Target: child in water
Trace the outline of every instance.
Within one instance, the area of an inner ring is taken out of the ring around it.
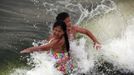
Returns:
[[[77,33],[85,34],[86,35],[92,40],[94,44],[94,48],[99,49],[101,48],[101,44],[100,43],[96,38],[91,32],[91,31],[88,30],[77,25],[72,25],[71,20],[69,14],[65,12],[62,12],[58,14],[56,18],[56,21],[64,21],[66,23],[67,27],[67,33],[70,41],[71,40],[75,39]]]
[[[50,42],[44,45],[33,47],[27,48],[21,51],[20,53],[28,53],[36,51],[48,51],[49,53],[50,54],[51,54],[56,61],[57,63],[56,62],[56,67],[57,69],[65,74],[67,73],[66,65],[70,66],[69,69],[70,70],[72,70],[74,66],[72,65],[74,64],[67,64],[67,61],[71,60],[70,59],[69,49],[70,49],[68,37],[67,33],[66,24],[62,21],[57,21],[56,23],[55,21],[53,28],[53,33],[52,31],[53,35],[51,37],[49,41]]]

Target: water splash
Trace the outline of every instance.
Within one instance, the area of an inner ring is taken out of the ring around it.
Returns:
[[[72,58],[73,56],[75,61],[76,60],[78,64],[79,71],[77,72],[82,73],[86,73],[91,70],[94,66],[94,62],[95,60],[93,54],[94,54],[91,49],[93,48],[88,49],[90,48],[86,46],[86,39],[84,38],[80,38],[82,39],[72,41],[71,43],[70,41],[71,51]]]
[[[43,10],[45,10],[44,15],[49,15],[53,18],[51,19],[54,20],[56,16],[59,12],[61,12],[65,11],[71,13],[70,15],[71,15],[73,21],[77,23],[75,24],[79,24],[84,20],[88,18],[88,19],[92,19],[94,17],[98,15],[109,13],[111,11],[116,9],[116,4],[111,0],[103,0],[99,2],[98,2],[97,6],[93,4],[92,1],[89,0],[89,2],[91,2],[91,3],[87,5],[90,6],[90,5],[93,7],[89,8],[85,8],[87,7],[85,5],[81,3],[76,0],[68,0],[64,1],[58,0],[51,2],[53,1],[41,0],[31,0],[31,2],[33,2],[36,7],[37,5],[37,9],[39,6],[43,6],[41,8],[43,7]],[[40,8],[39,10],[41,10]],[[93,8],[94,7],[96,8]]]
[[[10,75],[45,75],[43,74],[50,75],[64,75],[54,67],[55,61],[51,58],[53,57],[51,57],[46,53],[48,52],[43,52],[39,53],[35,52],[36,53],[31,53],[30,56],[30,58],[28,58],[28,63],[26,63],[30,65],[34,67],[33,68],[28,70],[29,69],[16,69],[16,71]]]
[[[30,54],[30,58],[27,59],[28,64],[27,62],[27,64],[33,66],[33,68],[29,69],[25,68],[27,69],[15,69],[15,73],[14,71],[11,75],[45,75],[43,74],[50,75],[63,75],[63,73],[62,73],[55,68],[54,65],[57,62],[52,58],[54,57],[48,56],[50,55],[46,52],[35,52]],[[89,50],[89,49],[86,45],[86,39],[84,38],[80,38],[82,39],[72,41],[71,43],[70,41],[71,51],[71,55],[73,59],[74,60],[75,60],[78,65],[78,67],[77,72],[76,72],[73,74],[70,75],[77,75],[82,73],[86,73],[90,71],[94,66],[94,62],[95,60],[93,55],[95,54],[91,51],[93,50]],[[33,44],[35,46],[37,46],[41,44],[45,44],[44,41],[37,41],[39,42],[34,41]],[[90,52],[90,54],[87,53]]]
[[[99,15],[105,14],[110,12],[116,9],[116,6],[114,2],[110,0],[103,0],[99,3],[101,4],[98,4],[96,8],[93,9],[93,7],[90,12],[89,10],[84,8],[81,4],[78,4],[78,6],[80,10],[81,14],[79,19],[76,24],[80,24],[85,18],[88,18],[88,20],[91,19],[96,16]],[[107,4],[106,5],[106,3],[107,3]]]
[[[61,71],[60,73],[56,68],[54,68],[55,61],[51,59],[53,58],[47,55],[49,54],[45,53],[41,52],[43,53],[35,53],[31,54],[31,59],[30,57],[31,61],[30,59],[30,64],[33,63],[35,64],[33,66],[35,67],[33,68],[29,71],[28,71],[26,75],[45,75],[43,74],[52,75],[62,75]]]
[[[105,42],[105,45],[104,43],[102,54],[104,55],[104,59],[109,62],[113,64],[113,65],[117,67],[117,69],[123,69],[125,73],[126,72],[128,71],[128,70],[132,72],[134,72],[134,57],[133,59],[134,53],[134,49],[133,51],[134,47],[133,45],[134,43],[134,39],[133,41],[134,35],[134,29],[133,31],[134,25],[134,19],[130,20],[128,22],[128,28],[127,26],[125,33],[124,31],[124,35],[123,35],[119,38],[115,38],[109,41]]]

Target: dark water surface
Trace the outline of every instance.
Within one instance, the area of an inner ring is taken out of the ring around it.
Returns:
[[[34,39],[41,40],[41,39],[45,39],[48,34],[49,30],[49,28],[48,26],[50,21],[48,21],[44,19],[38,18],[36,17],[38,12],[42,12],[36,9],[37,7],[29,0],[0,0],[0,43],[0,72],[7,70],[11,68],[16,67],[21,64],[20,57],[20,50],[24,49],[25,48],[30,46]],[[6,74],[1,73],[0,75],[2,74],[4,75]],[[43,14],[42,16],[44,17]]]

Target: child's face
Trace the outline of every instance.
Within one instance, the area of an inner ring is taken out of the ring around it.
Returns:
[[[70,17],[68,17],[63,21],[66,23],[67,27],[71,27],[71,23],[72,25]]]
[[[58,26],[53,29],[53,34],[55,38],[61,38],[62,37],[64,33],[60,26]]]

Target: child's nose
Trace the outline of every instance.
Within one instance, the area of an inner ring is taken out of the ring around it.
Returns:
[[[55,32],[56,36],[58,33],[59,32]]]

